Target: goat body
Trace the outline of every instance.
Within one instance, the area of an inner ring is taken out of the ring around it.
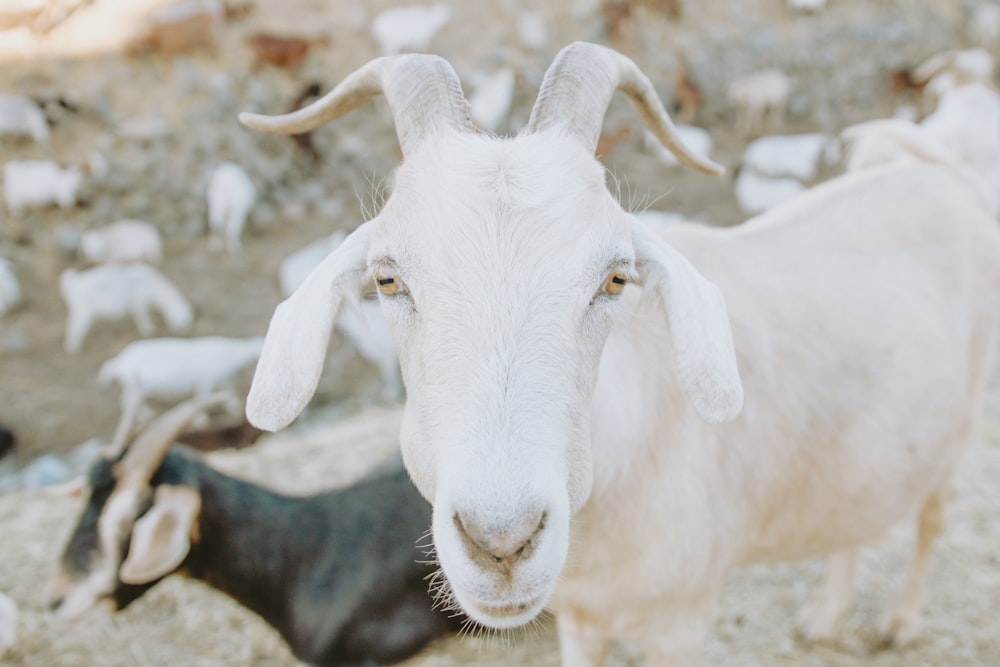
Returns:
[[[49,132],[47,120],[43,111],[32,99],[20,95],[0,94],[0,134],[30,136],[36,143],[45,144],[49,142]]]
[[[462,620],[433,609],[426,578],[430,572],[416,544],[431,523],[431,508],[413,487],[401,465],[379,472],[345,489],[301,497],[282,495],[215,470],[188,448],[173,446],[151,479],[152,507],[142,515],[125,517],[127,530],[140,532],[140,524],[159,512],[174,511],[190,537],[189,549],[169,571],[126,584],[118,576],[119,567],[141,549],[133,536],[131,549],[109,555],[99,523],[120,508],[109,500],[117,483],[110,459],[96,463],[90,477],[92,492],[79,522],[69,540],[62,561],[65,588],[56,616],[75,617],[103,598],[113,600],[117,610],[127,606],[164,577],[178,570],[207,583],[259,615],[279,632],[298,659],[320,667],[390,664],[407,658],[436,637],[458,630]],[[171,497],[160,488],[181,489],[196,499],[195,507],[171,505]],[[101,558],[113,561],[111,569],[100,570]]]
[[[156,330],[151,317],[152,310],[158,311],[172,331],[182,331],[190,328],[193,318],[193,310],[179,289],[157,270],[149,265],[136,263],[119,265],[109,264],[82,271],[67,269],[60,276],[60,289],[68,311],[65,340],[66,352],[78,352],[86,335],[95,321],[103,319],[118,319],[130,314],[141,335],[149,336]]]
[[[244,170],[238,165],[226,162],[219,165],[212,173],[208,187],[207,195],[210,247],[217,250],[224,248],[231,254],[237,254],[241,249],[241,236],[248,216],[256,199],[256,189]]]
[[[548,70],[526,130],[505,140],[478,134],[468,121],[457,78],[440,59],[410,55],[371,62],[306,112],[290,118],[241,117],[251,127],[281,131],[311,129],[358,104],[379,81],[393,108],[404,157],[391,194],[378,216],[356,229],[275,312],[246,404],[251,423],[273,430],[289,423],[315,391],[336,313],[375,279],[386,318],[396,339],[407,396],[400,436],[404,462],[421,493],[434,504],[434,546],[457,603],[475,620],[499,629],[525,624],[547,606],[556,610],[563,667],[602,666],[613,638],[640,641],[649,665],[696,664],[726,576],[736,566],[840,552],[834,572],[849,571],[856,546],[881,538],[895,522],[920,511],[916,558],[904,592],[880,630],[892,642],[915,637],[932,544],[939,533],[952,472],[970,436],[1000,333],[1000,229],[960,173],[950,165],[922,162],[888,164],[829,181],[740,226],[717,230],[678,222],[660,236],[620,207],[606,187],[604,170],[593,155],[610,95],[624,90],[662,141],[689,165],[714,174],[720,169],[686,150],[650,82],[631,60],[599,45],[576,43],[563,49]],[[822,636],[836,626],[849,600],[848,577],[834,577],[806,623],[809,636]]]
[[[79,248],[84,258],[93,263],[110,263],[143,261],[151,263],[159,263],[162,258],[162,244],[159,232],[155,226],[147,222],[132,220],[121,220],[100,228],[86,231],[81,235]]]
[[[78,167],[64,168],[54,162],[46,160],[13,160],[5,163],[3,168],[4,194],[8,209],[13,215],[18,215],[28,208],[39,208],[55,204],[64,209],[74,207],[77,202],[77,193],[83,181],[83,173]]]

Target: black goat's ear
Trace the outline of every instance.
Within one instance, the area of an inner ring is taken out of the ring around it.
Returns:
[[[189,552],[201,503],[200,494],[191,487],[163,485],[156,488],[153,504],[149,511],[134,523],[128,555],[119,570],[119,579],[126,584],[139,585],[154,581],[176,570],[184,560]]]

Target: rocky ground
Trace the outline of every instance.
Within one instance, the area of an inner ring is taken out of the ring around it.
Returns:
[[[126,56],[121,50],[138,28],[137,17],[162,0],[97,0],[39,39],[20,29],[0,30],[0,90],[68,100],[77,110],[56,116],[50,146],[0,137],[0,162],[29,156],[79,162],[96,149],[108,163],[107,174],[87,184],[80,207],[10,216],[0,208],[0,256],[12,260],[25,296],[23,305],[0,319],[0,421],[18,432],[22,461],[110,433],[118,416],[117,391],[94,382],[98,366],[136,336],[132,323],[96,324],[78,356],[62,352],[65,310],[57,289],[59,271],[79,264],[71,249],[79,232],[123,217],[155,222],[166,239],[163,271],[196,306],[193,335],[249,336],[262,333],[278,300],[277,266],[288,253],[337,229],[352,229],[378,204],[382,183],[397,162],[396,140],[382,101],[314,134],[322,160],[313,164],[286,138],[253,134],[234,121],[238,110],[284,111],[305,84],[317,80],[325,90],[378,52],[367,26],[389,0],[256,0],[254,12],[223,24],[216,49],[166,58],[154,53]],[[695,121],[712,131],[715,159],[734,168],[747,137],[735,132],[724,92],[727,79],[763,66],[781,65],[796,77],[787,122],[768,131],[835,131],[850,122],[883,115],[910,99],[888,94],[888,72],[948,47],[968,46],[968,3],[834,1],[823,14],[798,14],[779,0],[681,2],[683,16],[671,17],[655,4],[640,9],[615,43],[641,64],[669,102],[671,74],[682,49],[706,99]],[[911,537],[907,526],[867,553],[858,586],[859,605],[841,642],[805,647],[792,640],[793,615],[822,572],[818,562],[757,568],[738,574],[730,583],[705,665],[980,666],[1000,664],[1000,528],[1000,414],[993,408],[961,473],[959,491],[933,572],[926,633],[912,648],[872,652],[873,623],[900,584]],[[292,659],[273,632],[252,615],[196,583],[171,579],[119,616],[90,618],[71,628],[53,627],[43,615],[42,587],[80,504],[76,499],[37,493],[0,497],[0,587],[22,605],[22,644],[0,663],[19,666],[292,665]],[[559,47],[574,39],[608,41],[607,24],[596,0],[534,3],[515,0],[473,5],[454,0],[452,20],[433,40],[431,49],[450,59],[466,83],[502,64],[516,64],[519,75],[512,112],[499,131],[517,130],[528,114],[542,73]],[[317,473],[318,452],[269,458],[261,452],[220,456],[219,462],[269,483],[300,488],[303,474],[318,482],[345,483],[392,450],[394,410],[367,411],[378,391],[373,369],[349,354],[345,367],[327,370],[314,414],[362,415],[335,427],[346,442]],[[740,222],[730,178],[716,179],[664,166],[643,148],[637,117],[622,99],[614,100],[605,127],[634,129],[606,160],[628,206],[675,211],[716,225]],[[208,169],[226,159],[245,166],[261,192],[240,258],[214,255],[206,250],[204,190]],[[408,664],[415,666],[558,664],[551,624],[547,620],[522,637],[454,639],[442,642]],[[329,36],[329,46],[314,49],[295,74],[269,66],[254,72],[246,36],[262,29],[287,34]],[[514,16],[525,7],[537,11],[549,28],[544,47],[528,47],[519,37]],[[127,128],[149,121],[161,129],[150,137],[131,137]],[[615,664],[629,664],[628,650],[620,651]]]

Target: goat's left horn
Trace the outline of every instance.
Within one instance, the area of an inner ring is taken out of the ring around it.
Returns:
[[[120,477],[126,477],[137,482],[148,483],[166,455],[169,449],[176,439],[197,415],[206,409],[224,401],[230,396],[224,392],[218,392],[190,399],[175,406],[155,419],[143,432],[139,434],[127,449],[119,465]]]
[[[724,173],[723,167],[689,150],[681,141],[676,128],[666,111],[651,82],[631,59],[607,47],[587,42],[575,42],[562,49],[546,72],[526,130],[529,134],[561,125],[578,138],[592,152],[596,150],[606,112],[612,96],[618,90],[622,90],[637,108],[646,124],[663,144],[675,154],[681,162],[702,172],[716,175]]]
[[[380,93],[385,95],[393,115],[399,142],[404,155],[411,153],[425,138],[442,129],[464,132],[478,132],[469,115],[468,106],[457,75],[449,63],[441,57],[425,54],[406,54],[376,58],[352,73],[324,97],[301,109],[280,116],[268,116],[243,112],[238,119],[250,129],[288,134],[296,134],[313,130],[346,114]]]

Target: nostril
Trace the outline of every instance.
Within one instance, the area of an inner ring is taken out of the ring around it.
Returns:
[[[470,515],[458,512],[453,515],[453,521],[457,531],[461,537],[470,556],[486,565],[510,567],[518,561],[531,556],[538,538],[546,526],[547,512],[526,512],[514,520],[501,522],[497,521],[489,522],[474,519]]]

